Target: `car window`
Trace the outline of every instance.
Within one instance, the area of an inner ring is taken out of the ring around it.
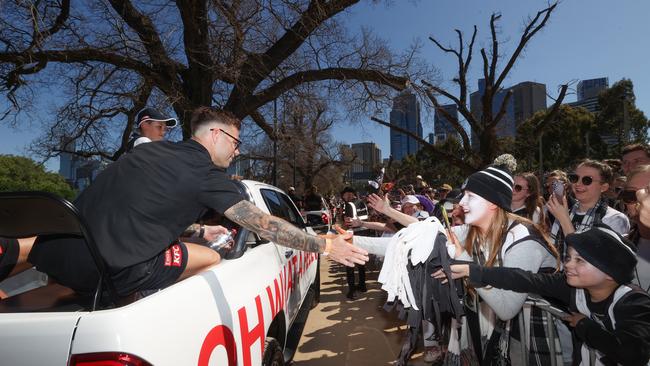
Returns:
[[[260,192],[271,214],[281,218],[297,226],[302,227],[304,224],[300,215],[289,197],[279,192],[268,189],[261,189]]]

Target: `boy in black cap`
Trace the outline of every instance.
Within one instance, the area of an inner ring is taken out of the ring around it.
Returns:
[[[574,340],[573,365],[646,365],[650,357],[650,296],[636,285],[630,284],[637,259],[633,249],[625,239],[605,225],[599,224],[584,232],[567,235],[568,253],[565,263],[564,271],[551,274],[533,273],[514,268],[497,267],[489,268],[474,265],[452,265],[452,278],[468,277],[475,286],[488,286],[520,292],[531,292],[561,301],[572,313],[562,318],[574,328]],[[433,275],[438,278],[445,278],[444,272],[438,271]]]
[[[144,108],[137,115],[135,123],[135,130],[131,139],[127,145],[127,152],[142,143],[157,141],[159,141],[163,139],[167,130],[177,126],[178,122],[175,118],[165,116],[154,108]]]

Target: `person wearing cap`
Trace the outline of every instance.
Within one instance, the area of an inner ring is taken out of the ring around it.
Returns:
[[[144,108],[137,114],[135,124],[135,129],[131,139],[130,140],[127,145],[127,152],[129,152],[135,147],[143,143],[163,140],[167,130],[175,127],[178,125],[178,121],[172,117],[165,116],[154,108]]]
[[[573,356],[573,365],[647,365],[650,358],[650,295],[637,286],[631,283],[637,261],[632,244],[605,224],[596,224],[591,228],[581,233],[573,233],[566,236],[568,250],[564,265],[566,271],[551,273],[536,273],[514,268],[490,268],[476,264],[451,266],[452,278],[469,277],[469,281],[477,286],[487,286],[519,292],[531,292],[560,301],[570,311],[562,318],[572,326],[575,341]],[[437,278],[444,278],[444,274],[437,272]]]
[[[453,226],[450,233],[450,239],[455,246],[455,259],[469,261],[489,267],[512,267],[534,272],[545,271],[555,271],[559,266],[557,253],[544,234],[535,228],[529,220],[511,213],[512,194],[514,181],[509,169],[504,166],[491,166],[469,176],[462,187],[464,194],[460,202],[464,213],[465,225]],[[514,360],[519,359],[521,348],[519,341],[509,336],[507,329],[516,328],[510,321],[521,311],[528,294],[497,289],[471,288],[467,290],[479,296],[470,296],[466,302],[466,321],[469,326],[460,331],[462,339],[472,343],[477,359],[487,362],[488,358],[498,355]],[[532,310],[530,320],[526,324],[527,334],[531,333],[529,344],[535,343],[529,348],[534,355],[531,359],[532,364],[549,365],[551,360],[545,333],[532,325],[545,320],[542,312]],[[561,362],[559,355],[552,355]]]
[[[439,187],[438,190],[438,199],[441,201],[445,199],[450,191],[453,189],[451,185],[446,183]]]
[[[181,142],[162,141],[142,145],[134,152],[109,165],[75,201],[75,206],[83,217],[107,266],[107,270],[119,296],[127,296],[135,292],[163,288],[185,278],[207,270],[220,262],[220,254],[209,247],[177,240],[184,230],[199,217],[210,209],[267,240],[290,248],[327,255],[333,260],[348,266],[365,263],[368,259],[367,252],[346,242],[352,235],[341,235],[331,238],[323,238],[308,234],[284,220],[264,212],[241,195],[238,188],[228,177],[225,171],[233,159],[239,154],[241,121],[230,113],[211,107],[201,107],[193,111],[191,118],[191,138]],[[27,260],[62,285],[82,293],[94,292],[98,279],[97,269],[82,238],[58,236],[38,236]]]
[[[423,209],[423,205],[416,195],[407,195],[401,200],[402,212],[405,214],[413,217],[419,220],[423,220],[430,216],[429,215],[428,212]]]

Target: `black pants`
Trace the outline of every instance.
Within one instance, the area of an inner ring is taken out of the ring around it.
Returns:
[[[365,287],[365,265],[356,265],[353,267],[346,267],[346,275],[347,281],[349,288],[350,291],[352,291],[356,288],[355,286],[355,282],[354,269],[357,268],[359,273],[359,286],[364,287]]]

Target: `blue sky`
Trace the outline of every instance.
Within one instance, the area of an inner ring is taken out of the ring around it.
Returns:
[[[633,81],[637,107],[650,115],[650,73],[647,68],[650,52],[646,38],[648,34],[648,15],[650,11],[650,1],[638,0],[614,1],[596,0],[564,0],[554,12],[545,28],[533,38],[505,82],[505,87],[529,80],[546,84],[549,95],[556,96],[559,85],[567,82],[608,76],[610,85],[622,78],[629,78]],[[460,29],[468,39],[475,24],[478,28],[477,43],[479,47],[489,47],[489,17],[494,12],[502,13],[500,39],[506,42],[499,46],[509,54],[515,48],[527,17],[546,7],[547,1],[527,0],[423,0],[417,1],[395,0],[390,7],[366,5],[354,8],[349,14],[350,24],[354,27],[366,26],[386,40],[396,49],[412,43],[417,37],[424,42],[423,57],[436,66],[441,72],[445,86],[451,87],[449,81],[457,70],[455,59],[439,50],[427,37],[432,36],[445,45],[457,45],[454,29]],[[378,144],[385,158],[389,155],[389,133],[387,128],[378,126],[369,121],[362,124],[362,128],[338,127],[335,131],[335,138],[347,143],[373,141]],[[475,52],[474,66],[470,71],[470,91],[476,91],[477,80],[482,72],[480,54]],[[425,135],[433,130],[432,117],[423,115],[423,126]],[[573,93],[565,98],[566,102],[574,101],[577,97]]]
[[[506,81],[506,86],[529,80],[546,84],[549,93],[555,97],[559,85],[567,82],[608,76],[611,85],[622,78],[629,78],[634,82],[637,105],[646,115],[650,114],[650,73],[647,69],[650,52],[647,41],[650,1],[637,0],[608,1],[604,0],[564,0],[555,11],[546,28],[535,36]],[[454,29],[459,28],[468,38],[475,23],[478,27],[477,47],[487,47],[489,43],[489,18],[492,12],[501,12],[501,49],[509,53],[515,47],[527,16],[532,15],[547,5],[547,1],[529,0],[392,0],[387,8],[383,3],[374,5],[367,1],[354,7],[342,16],[354,31],[367,26],[398,51],[418,38],[424,43],[423,57],[439,69],[445,86],[451,86],[448,82],[456,71],[455,60],[437,49],[427,38],[432,35],[444,44],[457,44]],[[387,128],[379,126],[368,120],[352,127],[337,127],[334,131],[335,139],[347,143],[374,141],[379,145],[385,158],[389,153],[389,133]],[[32,132],[29,123],[21,123],[17,129],[9,128],[5,122],[0,122],[0,154],[25,155],[25,148],[36,134]],[[470,72],[470,91],[474,91],[480,71],[480,58],[476,57]],[[433,127],[432,118],[423,115],[424,133],[432,132]],[[47,164],[48,169],[58,169],[58,160]],[[567,102],[576,100],[574,94],[566,97]]]

